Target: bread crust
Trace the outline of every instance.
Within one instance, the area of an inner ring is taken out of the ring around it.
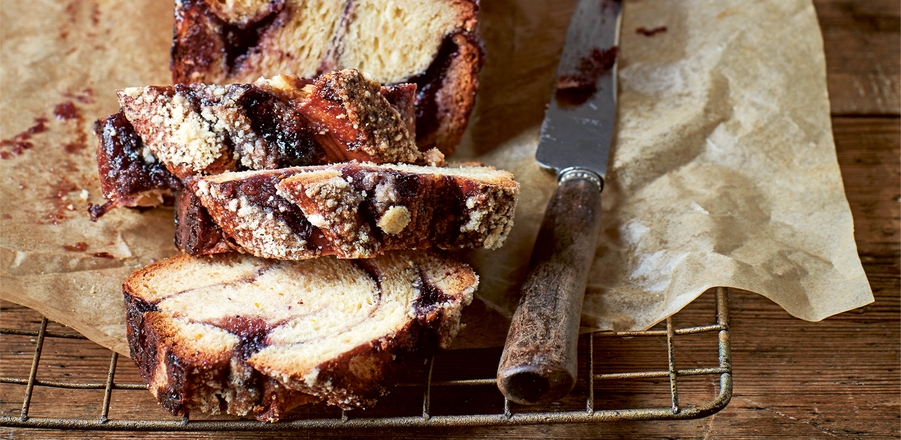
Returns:
[[[354,160],[379,163],[406,163],[440,165],[445,161],[443,155],[438,151],[422,153],[414,142],[415,131],[409,132],[407,119],[400,114],[399,110],[409,111],[410,96],[403,96],[415,90],[408,87],[383,88],[353,68],[329,73],[319,77],[311,88],[309,97],[298,105],[298,110],[310,124],[317,139],[327,152],[332,163]],[[390,105],[388,97],[397,99],[403,107]]]
[[[221,283],[263,283],[262,278],[273,273],[290,275],[291,267],[300,264],[313,271],[329,261],[297,262],[273,262],[233,254],[199,258],[182,255],[153,264],[135,272],[123,285],[126,308],[127,337],[132,357],[138,364],[143,380],[165,409],[176,415],[199,411],[214,414],[222,412],[242,416],[252,414],[261,420],[275,421],[294,406],[319,400],[345,409],[370,406],[390,388],[395,370],[402,367],[397,358],[421,357],[448,346],[459,329],[461,308],[470,303],[479,279],[468,266],[435,254],[419,252],[394,254],[360,263],[356,276],[372,280],[378,291],[373,293],[380,301],[375,308],[409,304],[400,314],[378,316],[403,316],[387,334],[358,335],[359,342],[325,360],[302,366],[286,358],[295,346],[271,338],[289,321],[261,318],[251,306],[246,312],[231,313],[224,319],[213,319],[191,308],[172,309],[171,305],[193,289],[214,289]],[[179,275],[192,278],[194,284],[172,284]],[[207,282],[203,274],[215,272],[214,280]],[[328,295],[332,292],[311,292],[310,295]]]
[[[474,108],[479,84],[477,76],[484,62],[484,52],[479,39],[473,34],[465,31],[446,36],[435,61],[426,72],[409,79],[410,82],[417,84],[417,144],[422,148],[433,146],[450,155],[461,140],[468,124],[469,116]]]

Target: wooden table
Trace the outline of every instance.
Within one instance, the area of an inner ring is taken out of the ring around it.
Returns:
[[[901,394],[899,292],[901,245],[901,169],[899,165],[901,68],[901,19],[897,0],[815,0],[825,42],[834,135],[846,191],[854,217],[859,253],[876,298],[875,304],[816,323],[800,321],[762,297],[741,291],[730,290],[734,394],[728,407],[713,416],[698,420],[426,429],[309,431],[302,433],[313,436],[415,436],[512,438],[529,437],[654,438],[897,438],[901,433]],[[66,340],[46,343],[42,360],[42,378],[80,378],[87,381],[104,382],[111,353],[87,341]],[[36,389],[31,416],[96,417],[103,390],[50,389]],[[194,438],[269,438],[283,435],[251,432],[203,433],[139,433],[63,431],[3,428],[0,433],[5,438],[130,438],[145,435],[152,438],[183,436]],[[0,348],[0,376],[27,376],[34,350],[33,337],[3,336]],[[8,302],[0,302],[1,327],[37,330],[41,315]],[[660,353],[636,349],[628,340],[607,349],[621,367],[659,362]],[[136,391],[111,403],[111,418],[115,412],[158,411],[145,417],[166,417],[145,391]],[[492,369],[500,350],[481,350],[469,353],[469,358],[451,357],[449,368]],[[0,415],[18,415],[21,410],[22,385],[0,383]],[[708,315],[713,303],[709,294],[677,318],[691,321]],[[709,379],[680,394],[684,401],[710,394],[715,385]],[[116,370],[116,382],[138,382],[136,369],[125,359]],[[685,356],[709,356],[709,344],[697,343],[680,348]],[[627,396],[635,389],[619,383],[609,393]],[[466,405],[489,405],[473,397]],[[49,329],[62,330],[52,323]]]

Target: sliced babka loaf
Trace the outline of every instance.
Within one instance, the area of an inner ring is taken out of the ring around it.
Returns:
[[[246,1],[176,0],[171,66],[174,83],[204,82],[220,84],[252,81],[261,76],[271,76],[287,72],[303,76],[312,76],[335,69],[356,68],[373,75],[374,79],[384,84],[410,82],[419,85],[417,104],[417,144],[426,149],[436,146],[449,155],[460,141],[474,102],[483,55],[477,34],[478,3],[474,0],[405,0],[399,1],[367,0],[310,1],[306,0],[250,0]]]
[[[479,279],[467,265],[427,252],[400,252],[368,260],[339,260],[331,257],[305,261],[281,262],[234,254],[197,258],[183,255],[160,261],[135,272],[124,284],[128,344],[143,379],[163,407],[175,415],[196,412],[254,415],[261,420],[274,421],[294,406],[319,400],[345,408],[370,406],[386,392],[402,358],[427,355],[437,349],[448,347],[460,328],[461,307],[469,304]]]
[[[389,250],[485,248],[492,249],[500,247],[512,227],[518,187],[510,173],[483,166],[448,167],[430,167],[409,165],[345,163],[325,166],[287,168],[278,170],[226,173],[213,176],[198,176],[187,181],[187,191],[192,191],[207,210],[213,221],[239,250],[264,258],[296,260],[334,254],[341,258],[371,258]]]

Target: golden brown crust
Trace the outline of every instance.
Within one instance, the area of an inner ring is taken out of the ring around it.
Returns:
[[[170,66],[174,83],[187,83],[202,82],[216,84],[226,84],[226,74],[228,70],[222,55],[225,43],[223,39],[217,36],[222,32],[221,26],[202,0],[175,0],[175,17],[173,34],[174,41],[171,51],[171,59]]]
[[[451,37],[458,48],[458,55],[451,62],[442,85],[435,95],[438,126],[435,132],[434,145],[456,145],[460,143],[467,126],[469,116],[475,105],[478,82],[477,76],[482,63],[482,50],[478,42],[474,41],[470,35],[458,34]]]
[[[332,253],[331,249],[321,232],[309,223],[297,206],[277,195],[275,186],[284,174],[284,169],[250,173],[229,173],[213,177],[212,181],[200,177],[187,180],[187,187],[196,195],[215,223],[240,250],[260,257],[284,260],[297,260],[314,258]],[[231,179],[235,176],[248,176],[244,179]]]
[[[453,260],[426,253],[401,253],[366,262],[352,271],[362,284],[370,283],[376,291],[367,293],[377,299],[372,312],[390,323],[386,328],[352,316],[328,318],[352,323],[341,338],[351,334],[356,341],[304,364],[304,348],[323,337],[337,337],[328,333],[308,335],[314,339],[305,343],[304,334],[290,331],[308,319],[326,319],[311,309],[284,310],[290,304],[332,302],[338,311],[341,298],[334,292],[353,288],[339,278],[322,290],[298,293],[291,280],[299,274],[335,270],[355,264],[326,259],[307,262],[267,262],[247,256],[223,255],[198,259],[183,255],[158,262],[135,272],[124,284],[128,344],[145,382],[164,408],[176,415],[195,412],[255,415],[259,420],[275,421],[294,406],[318,400],[346,408],[372,405],[390,386],[393,371],[401,366],[396,358],[427,355],[440,347],[447,347],[458,331],[461,308],[470,302],[478,280],[470,268]],[[197,291],[228,296],[208,304],[186,304]],[[234,300],[247,305],[210,312],[208,308]],[[279,289],[291,289],[292,302],[280,299]],[[259,307],[270,307],[273,301],[282,308],[260,314]],[[221,289],[237,282],[249,289]],[[287,331],[290,339],[278,339],[275,335]],[[237,298],[255,291],[254,298]],[[324,275],[315,275],[321,284]]]
[[[416,111],[415,107],[416,95],[416,84],[403,83],[401,84],[391,85],[382,87],[380,91],[383,96],[387,99],[398,112],[406,126],[408,133],[415,136],[416,130]]]
[[[512,220],[518,188],[509,173],[479,167],[450,169],[396,166],[379,167],[353,164],[339,164],[322,171],[304,172],[282,179],[278,186],[279,194],[298,205],[308,220],[320,228],[340,258],[367,258],[389,249],[427,249],[435,246],[444,249],[475,248],[498,248],[512,227]]]
[[[240,169],[264,169],[340,162],[352,159],[376,163],[399,162],[438,165],[444,163],[443,155],[437,150],[419,151],[414,143],[416,86],[409,84],[381,87],[365,78],[360,72],[350,69],[324,75],[315,81],[290,75],[282,75],[242,85],[212,86],[197,84],[123,89],[118,92],[124,110],[95,122],[95,132],[99,139],[97,155],[101,186],[109,203],[89,208],[94,221],[115,206],[150,207],[172,203],[173,194],[182,187],[181,179],[194,174],[211,174]]]
[[[228,87],[205,88],[180,86],[151,86],[121,89],[117,93],[122,110],[153,155],[164,163],[169,170],[180,179],[193,174],[215,174],[236,168],[235,153],[228,145],[229,134],[227,128],[234,125],[239,130],[248,124],[238,111],[236,101],[246,88]],[[211,109],[215,107],[224,107],[230,117],[225,121],[226,125],[218,125],[218,118]],[[201,109],[201,97],[207,98],[213,102]],[[247,139],[251,146],[256,139]],[[224,103],[219,99],[227,96]]]

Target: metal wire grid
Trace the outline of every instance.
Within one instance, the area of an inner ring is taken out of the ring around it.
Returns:
[[[495,378],[480,379],[433,381],[434,357],[428,360],[425,384],[401,384],[400,387],[423,386],[422,416],[412,416],[356,418],[344,411],[337,418],[312,418],[269,423],[246,420],[192,420],[186,415],[180,420],[121,420],[108,418],[112,391],[146,389],[143,383],[116,383],[114,379],[118,357],[117,353],[112,353],[106,381],[102,383],[80,383],[38,380],[37,373],[45,338],[87,339],[81,335],[47,331],[48,320],[43,318],[38,332],[9,329],[0,329],[0,334],[36,337],[35,351],[28,379],[0,377],[0,383],[25,385],[25,392],[20,417],[0,416],[0,426],[60,429],[115,430],[218,431],[292,430],[318,428],[447,427],[454,426],[489,426],[638,420],[689,419],[709,416],[723,409],[729,402],[732,392],[731,357],[727,296],[724,288],[716,288],[716,324],[675,329],[671,318],[667,319],[665,330],[613,333],[593,333],[588,336],[588,349],[583,358],[587,364],[588,394],[583,411],[561,411],[517,412],[504,398],[504,411],[499,414],[430,415],[432,389],[442,387],[464,387],[496,385]],[[667,340],[668,370],[604,374],[594,373],[594,338],[601,337],[663,337]],[[670,407],[595,410],[595,382],[646,378],[669,378],[671,402]],[[95,419],[29,417],[28,413],[35,386],[75,389],[104,389],[104,394],[100,417]],[[674,341],[676,336],[718,332],[718,367],[676,370]],[[680,406],[678,386],[678,379],[683,376],[719,375],[719,391],[712,401],[696,406]]]

